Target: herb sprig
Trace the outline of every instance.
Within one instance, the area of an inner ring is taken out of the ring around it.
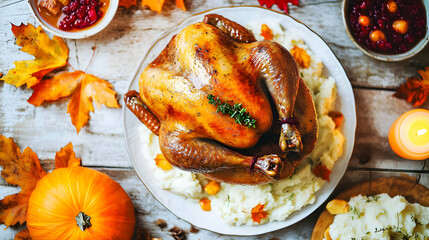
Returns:
[[[246,125],[244,126],[256,128],[256,120],[251,117],[245,108],[243,108],[241,103],[236,103],[233,105],[228,104],[230,103],[222,103],[218,96],[215,100],[215,96],[209,93],[208,97],[209,103],[215,106],[217,106],[217,112],[222,112],[223,114],[227,114],[231,116],[231,118],[235,118],[235,122],[241,125]]]

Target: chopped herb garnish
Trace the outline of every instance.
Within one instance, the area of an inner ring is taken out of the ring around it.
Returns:
[[[288,198],[289,202],[290,201],[293,199],[294,195],[294,193],[292,193]]]
[[[360,218],[362,213],[355,207],[350,207],[351,212],[355,215],[356,215],[357,218]]]
[[[231,118],[235,118],[235,122],[245,126],[250,127],[256,128],[256,120],[251,117],[245,108],[243,108],[241,103],[236,103],[233,105],[228,104],[230,103],[222,103],[218,96],[215,100],[215,96],[209,93],[208,97],[209,103],[213,105],[217,106],[217,112],[222,112],[223,114],[227,114],[231,116]]]

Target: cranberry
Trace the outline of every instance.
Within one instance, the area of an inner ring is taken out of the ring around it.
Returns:
[[[363,9],[369,8],[368,7],[370,3],[369,0],[365,0],[361,2],[363,3],[360,4],[360,8]]]
[[[66,6],[62,8],[63,13],[67,15],[70,15],[71,11],[69,7],[70,6]]]

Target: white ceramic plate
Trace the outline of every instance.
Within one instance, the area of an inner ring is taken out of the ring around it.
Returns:
[[[272,21],[280,22],[286,28],[296,29],[314,54],[322,58],[325,69],[324,74],[332,76],[336,80],[338,92],[336,109],[344,114],[345,119],[342,130],[346,140],[344,153],[336,163],[330,176],[331,180],[324,185],[316,194],[316,203],[307,206],[289,216],[285,221],[268,223],[263,225],[253,226],[233,226],[228,224],[213,212],[206,212],[201,210],[199,204],[193,201],[187,200],[175,194],[160,188],[154,175],[149,161],[155,161],[147,156],[148,150],[143,147],[149,135],[141,134],[146,127],[123,105],[124,134],[127,150],[135,171],[151,193],[168,209],[177,216],[200,228],[223,234],[236,235],[257,235],[287,227],[303,219],[319,207],[330,195],[342,177],[347,167],[353,149],[356,125],[356,112],[353,92],[347,76],[342,66],[334,54],[324,41],[315,33],[303,24],[282,13],[259,7],[244,6],[240,7],[230,7],[213,9],[190,17],[169,31],[158,38],[145,54],[130,83],[129,90],[138,90],[138,83],[139,77],[146,66],[162,51],[173,36],[189,25],[203,20],[204,15],[211,13],[216,13],[244,25],[256,21],[261,23]]]

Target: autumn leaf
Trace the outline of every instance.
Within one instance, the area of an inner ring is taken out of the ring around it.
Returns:
[[[260,221],[268,216],[268,213],[262,209],[264,209],[264,204],[259,204],[252,208],[251,212],[252,218],[253,221],[258,223],[259,225],[260,223]]]
[[[71,142],[63,148],[58,152],[56,153],[55,158],[55,169],[62,168],[64,168],[74,166],[81,166],[81,160],[80,158],[76,158],[72,143]]]
[[[161,13],[165,0],[142,0],[142,6],[148,6],[152,11],[156,11],[159,15]],[[183,10],[184,11],[186,11],[185,5],[183,0],[175,0],[176,4],[176,7]]]
[[[413,103],[414,108],[420,106],[425,102],[429,95],[429,67],[425,67],[425,70],[419,70],[418,72],[422,78],[420,79],[416,77],[408,78],[406,82],[398,87],[396,94],[395,92],[393,96],[401,99],[405,99],[408,103]]]
[[[331,175],[331,170],[330,170],[324,165],[316,165],[312,170],[315,175],[320,178],[324,180],[325,180],[329,181],[330,173]]]
[[[272,31],[266,24],[262,24],[261,29],[261,33],[260,35],[266,40],[272,40],[274,36],[273,37],[273,33]]]
[[[132,6],[136,6],[137,4],[137,0],[119,0],[119,7],[122,7],[120,6],[127,8],[131,7]]]
[[[17,223],[23,224],[26,220],[26,216],[29,198],[37,183],[46,173],[42,168],[36,154],[28,147],[22,152],[22,153],[12,138],[7,138],[1,135],[0,136],[0,165],[3,169],[1,175],[7,183],[20,186],[21,190],[19,193],[7,196],[2,200],[0,202],[0,222],[8,226],[14,225]]]
[[[184,11],[186,11],[185,5],[184,4],[184,0],[175,0],[176,4],[176,7]]]
[[[12,24],[12,31],[16,38],[16,44],[22,46],[21,51],[28,53],[34,56],[34,60],[15,61],[15,68],[8,71],[6,75],[0,78],[2,80],[9,84],[15,85],[17,88],[27,83],[27,89],[38,83],[44,76],[53,70],[66,65],[69,52],[69,49],[61,37],[54,36],[52,40],[45,33],[40,26],[36,28],[32,24],[16,26]]]
[[[67,109],[67,113],[69,113],[71,117],[72,123],[75,126],[78,133],[83,126],[90,120],[89,112],[94,111],[93,102],[100,108],[100,105],[103,104],[108,107],[119,108],[120,106],[117,101],[116,97],[116,93],[110,83],[95,76],[81,71],[76,71],[74,72],[67,72],[59,74],[49,79],[43,81],[33,87],[34,91],[28,102],[36,106],[40,106],[45,101],[49,102],[56,101],[64,97],[72,96]]]
[[[297,46],[294,46],[290,51],[291,54],[294,58],[298,65],[302,67],[303,68],[308,68],[310,64],[311,58],[305,50]]]
[[[16,234],[14,240],[30,240],[32,239],[29,232],[27,228],[26,228],[22,230]]]
[[[275,4],[282,10],[287,14],[288,14],[288,3],[290,3],[296,6],[299,6],[299,0],[258,0],[259,4],[262,6],[266,5],[268,9],[269,8],[270,8]]]

